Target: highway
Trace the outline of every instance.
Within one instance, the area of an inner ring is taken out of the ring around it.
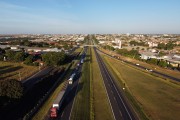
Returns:
[[[115,82],[114,78],[112,76],[108,70],[105,64],[102,60],[102,59],[98,53],[95,47],[94,48],[94,49],[96,56],[100,69],[104,82],[104,83],[108,97],[110,104],[113,115],[115,120],[136,120],[138,119],[128,103],[125,99],[123,93],[122,89],[119,89],[119,88]]]
[[[72,111],[75,98],[75,97],[78,92],[79,79],[81,75],[82,69],[82,65],[84,64],[80,64],[79,68],[78,66],[74,69],[72,73],[76,73],[76,76],[74,80],[73,79],[73,83],[71,86],[70,83],[67,87],[65,95],[66,93],[66,95],[63,101],[61,107],[60,105],[60,110],[57,118],[56,119],[54,118],[50,118],[50,112],[48,112],[48,114],[45,118],[45,120],[70,120],[71,114]],[[83,53],[82,54],[81,59],[84,59],[86,55],[87,49],[88,48],[85,48]]]
[[[119,58],[119,60],[118,58],[114,58],[114,57],[98,49],[97,50],[110,57],[116,59],[124,62],[131,65],[135,66],[144,70],[147,70],[147,68],[141,65],[137,65],[134,63],[130,63],[132,62],[126,61],[124,60]],[[162,76],[170,79],[175,81],[180,82],[180,79],[178,78],[176,78],[172,76],[170,76],[166,74],[153,70],[152,72],[151,70],[151,72]]]

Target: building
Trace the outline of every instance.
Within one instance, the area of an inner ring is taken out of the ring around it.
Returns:
[[[148,59],[154,58],[155,59],[161,59],[158,57],[158,53],[148,52],[140,52],[141,56],[140,55],[141,59],[147,60]]]

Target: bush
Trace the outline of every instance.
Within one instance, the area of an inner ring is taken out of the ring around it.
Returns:
[[[16,98],[21,98],[23,94],[23,87],[21,82],[13,79],[10,80],[0,81],[0,96],[11,98],[15,98],[18,99]]]

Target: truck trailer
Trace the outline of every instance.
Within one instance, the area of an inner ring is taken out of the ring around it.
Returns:
[[[57,97],[54,101],[52,106],[50,110],[50,117],[52,118],[56,118],[58,115],[60,106],[62,102],[63,94],[64,96],[65,91],[61,91],[58,95]]]

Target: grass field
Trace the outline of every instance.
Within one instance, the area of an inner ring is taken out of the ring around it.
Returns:
[[[180,96],[179,92],[180,90],[180,86],[165,82],[163,79],[153,76],[147,73],[145,73],[127,65],[127,64],[121,62],[111,58],[104,56],[105,60],[109,65],[108,67],[112,66],[111,67],[111,70],[113,70],[119,78],[119,82],[124,83],[125,83],[127,91],[130,92],[134,99],[138,104],[140,109],[142,109],[150,119],[156,120],[160,119],[165,120],[179,120],[180,118],[179,116],[180,112]]]
[[[79,48],[81,47],[77,48],[74,52],[81,52],[83,48]]]
[[[5,62],[0,61],[0,80],[14,79],[19,80],[20,80],[20,76],[22,80],[27,77],[31,75],[37,71],[38,71],[38,67],[32,66],[28,66],[21,63]]]
[[[93,98],[94,114],[94,119],[97,120],[113,120],[112,112],[110,106],[110,105],[108,101],[107,95],[105,91],[105,86],[104,88],[103,80],[101,76],[100,69],[99,69],[97,61],[95,55],[93,48],[92,51],[92,60],[91,64],[92,74],[91,72],[92,78],[92,82],[91,80],[93,87]]]
[[[90,120],[90,52],[88,48],[88,52],[87,55],[83,64],[82,73],[82,75],[80,79],[78,87],[78,91],[75,97],[74,105],[72,110],[71,119],[72,120]]]

